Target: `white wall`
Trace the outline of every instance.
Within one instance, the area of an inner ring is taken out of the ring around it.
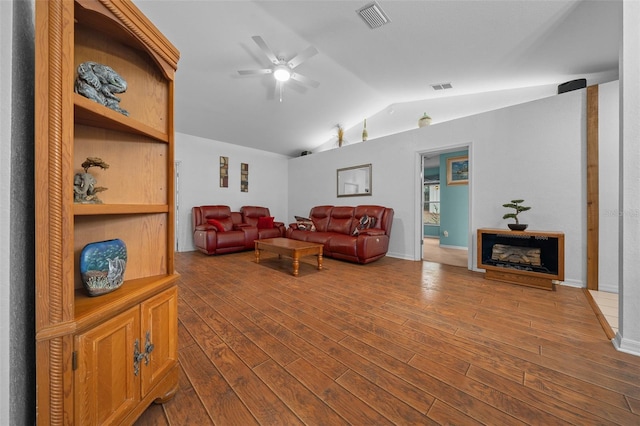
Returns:
[[[325,204],[345,205],[378,204],[395,208],[395,214],[388,255],[405,259],[420,260],[420,170],[419,152],[470,146],[470,257],[475,266],[475,230],[482,227],[505,228],[503,203],[515,198],[523,198],[532,209],[525,214],[531,230],[561,231],[565,233],[565,283],[576,286],[584,286],[586,281],[586,197],[585,172],[586,150],[585,113],[586,90],[579,90],[519,105],[438,124],[311,155],[289,160],[289,215],[306,215],[314,205]],[[373,163],[372,195],[364,197],[336,198],[336,169],[365,163]]]
[[[180,163],[179,169],[178,208],[176,235],[179,251],[194,251],[192,233],[191,210],[193,206],[206,205],[228,205],[235,212],[245,205],[255,205],[268,207],[275,220],[286,222],[288,199],[287,177],[288,171],[288,157],[267,152],[180,133],[176,133],[175,160]],[[229,157],[229,187],[221,188],[219,182],[219,156]],[[240,192],[240,163],[249,163],[249,192]]]
[[[598,93],[599,107],[599,229],[598,290],[618,293],[619,285],[619,219],[620,215],[619,202],[619,163],[620,159],[619,148],[619,81],[599,85]]]
[[[640,82],[637,77],[640,73],[640,28],[637,24],[640,20],[640,2],[626,1],[623,5],[623,33],[620,68],[620,115],[621,119],[620,158],[620,212],[620,259],[619,328],[613,344],[620,350],[640,356],[640,266],[638,260],[640,256],[640,222],[638,218],[640,214],[640,170],[637,165],[640,160],[640,120]]]

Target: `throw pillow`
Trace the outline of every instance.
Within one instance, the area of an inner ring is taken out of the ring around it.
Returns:
[[[298,216],[294,216],[297,222],[297,228],[298,230],[309,231],[316,231],[316,228],[311,219],[304,217]]]
[[[222,223],[215,219],[207,219],[207,223],[215,227],[218,232],[226,232]]]
[[[268,217],[264,216],[266,217],[259,217],[258,219],[257,228],[260,229],[272,229],[274,226],[274,217]]]
[[[374,217],[369,217],[369,216],[365,214],[360,219],[352,234],[354,236],[355,236],[359,235],[360,231],[367,229],[370,229],[374,227],[376,222],[376,218]]]

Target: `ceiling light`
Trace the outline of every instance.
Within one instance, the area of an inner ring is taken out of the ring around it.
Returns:
[[[275,79],[279,81],[284,82],[290,79],[291,75],[291,71],[290,70],[287,66],[283,65],[280,65],[275,68],[273,72]]]

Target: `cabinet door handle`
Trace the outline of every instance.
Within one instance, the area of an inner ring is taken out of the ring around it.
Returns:
[[[140,344],[139,339],[135,339],[134,344],[134,355],[133,359],[134,365],[134,374],[136,377],[139,373],[140,361],[146,357],[145,353],[141,353],[139,350],[140,348]]]
[[[150,354],[154,349],[154,345],[150,340],[150,331],[146,331],[145,348],[145,354],[144,352],[145,365],[148,365],[150,360]]]

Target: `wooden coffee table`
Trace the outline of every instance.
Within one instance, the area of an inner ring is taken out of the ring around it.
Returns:
[[[323,244],[305,242],[286,238],[271,238],[267,239],[255,240],[255,251],[256,263],[260,262],[260,253],[262,250],[278,254],[280,258],[283,255],[293,258],[293,275],[298,277],[299,269],[299,259],[304,256],[314,255],[317,256],[317,269],[322,271],[322,262]]]

